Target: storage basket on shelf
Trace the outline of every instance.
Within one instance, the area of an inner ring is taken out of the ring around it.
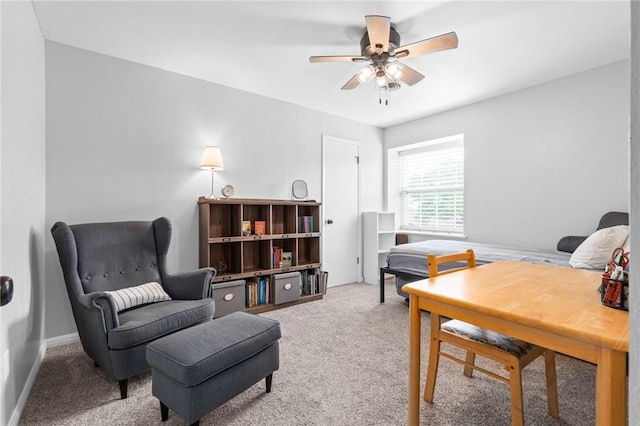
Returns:
[[[624,252],[623,248],[616,248],[612,254],[612,260],[606,265],[605,270],[602,276],[602,282],[600,288],[600,298],[603,305],[613,308],[623,310],[628,310],[629,280],[628,266],[629,258],[629,252]]]

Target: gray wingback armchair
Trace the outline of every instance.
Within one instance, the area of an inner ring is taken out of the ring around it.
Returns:
[[[162,217],[152,221],[138,221],[68,225],[62,222],[55,223],[51,230],[57,249],[75,321],[84,351],[93,359],[95,364],[119,381],[122,400],[127,397],[128,379],[149,369],[146,359],[146,346],[153,340],[177,331],[212,319],[214,312],[214,304],[211,298],[210,284],[216,272],[214,268],[205,268],[183,274],[171,275],[167,272],[166,264],[171,235],[171,224],[167,218]],[[145,303],[120,310],[111,292],[137,286],[156,281],[171,300],[154,303]]]

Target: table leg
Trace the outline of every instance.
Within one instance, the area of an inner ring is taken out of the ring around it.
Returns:
[[[421,334],[421,319],[419,305],[419,300],[418,296],[411,294],[409,304],[410,343],[409,358],[409,375],[408,379],[409,385],[409,395],[408,424],[411,426],[419,426],[420,380],[420,356]]]
[[[596,378],[596,425],[625,425],[627,420],[626,403],[626,353],[605,348],[599,348],[598,354]]]
[[[380,303],[384,303],[385,301],[385,284],[384,280],[385,276],[385,272],[381,269],[380,270],[380,275],[379,279],[380,289]]]

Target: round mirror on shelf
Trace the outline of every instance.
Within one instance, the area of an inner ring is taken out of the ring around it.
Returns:
[[[305,181],[301,180],[295,180],[292,184],[292,198],[295,200],[300,200],[307,199],[308,195],[307,183]]]

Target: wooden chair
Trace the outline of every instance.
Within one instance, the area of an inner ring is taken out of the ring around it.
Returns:
[[[511,393],[511,412],[513,425],[524,425],[521,370],[540,355],[544,355],[546,375],[548,413],[555,418],[559,418],[555,366],[555,353],[547,349],[457,320],[451,320],[441,323],[441,316],[432,313],[428,368],[427,373],[424,400],[431,403],[433,399],[439,359],[440,355],[464,365],[464,374],[471,378],[474,369],[509,384]],[[476,267],[474,251],[470,249],[463,253],[438,256],[431,254],[427,257],[429,277],[431,277]],[[507,377],[474,365],[476,354],[489,358],[501,364],[508,373]],[[441,350],[442,341],[467,350],[466,359],[463,360]],[[450,269],[438,271],[438,267],[444,264],[453,264]]]

